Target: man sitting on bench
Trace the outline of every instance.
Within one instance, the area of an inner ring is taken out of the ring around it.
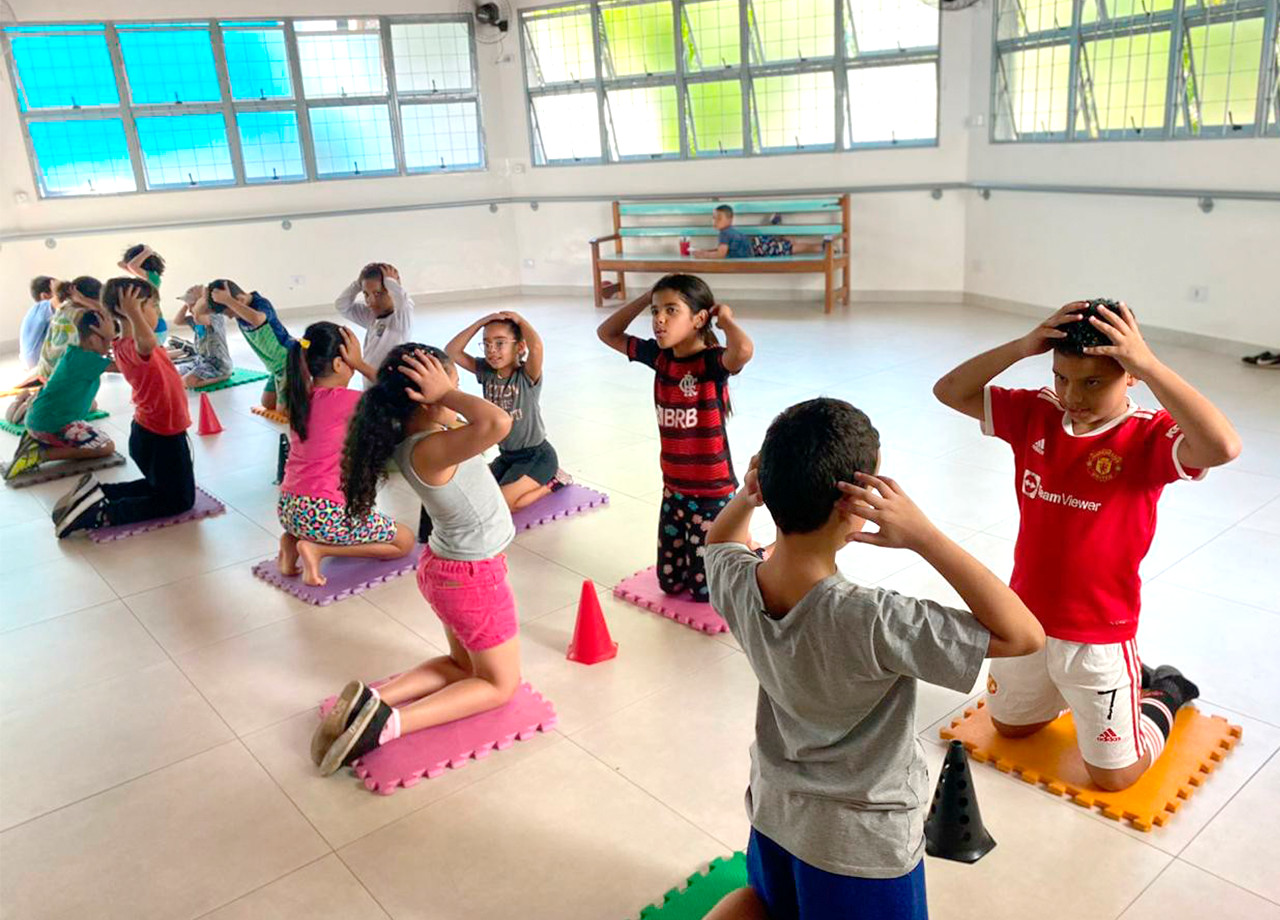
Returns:
[[[734,212],[730,205],[719,205],[713,211],[713,227],[719,232],[717,248],[704,250],[692,250],[692,258],[707,259],[761,258],[799,254],[820,254],[823,250],[824,241],[804,241],[787,237],[766,235],[750,237],[733,228]],[[768,223],[775,225],[781,224],[781,214],[773,214]]]

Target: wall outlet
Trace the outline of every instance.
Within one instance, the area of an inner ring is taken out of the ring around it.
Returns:
[[[527,170],[523,161],[515,161],[511,168],[513,173],[518,174],[522,174]]]
[[[533,270],[535,266],[535,260],[531,259],[523,259],[523,268]]]
[[[1189,297],[1192,302],[1208,302],[1209,298],[1209,289],[1205,286],[1192,286],[1189,291]]]

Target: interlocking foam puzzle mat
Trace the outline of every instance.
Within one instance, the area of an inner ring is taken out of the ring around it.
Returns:
[[[111,526],[87,531],[88,538],[97,543],[113,541],[199,519],[221,515],[226,511],[225,504],[197,486],[195,503],[192,508],[180,514],[122,525]]]
[[[614,589],[614,596],[627,602],[659,614],[694,629],[710,634],[728,632],[727,624],[714,609],[710,603],[694,601],[690,594],[668,595],[659,588],[655,567],[650,567],[622,581]]]
[[[355,773],[370,791],[389,796],[399,788],[410,788],[424,778],[436,778],[447,770],[460,768],[473,759],[483,759],[495,750],[506,750],[517,740],[527,740],[540,732],[550,731],[557,722],[554,706],[526,683],[522,683],[508,704],[493,710],[405,735],[370,752],[354,764]],[[322,719],[336,702],[336,697],[329,697],[320,706],[319,714]]]
[[[18,475],[14,479],[4,481],[8,487],[18,489],[94,471],[120,466],[126,464],[126,458],[118,452],[114,452],[109,456],[83,460],[46,461],[37,468]],[[0,465],[0,470],[7,470],[9,464]]]
[[[277,423],[287,425],[289,424],[289,419],[287,414],[281,411],[270,409],[269,410],[259,405],[251,407],[251,412],[255,414]]]
[[[569,517],[606,504],[609,500],[607,494],[575,484],[571,484],[545,496],[532,504],[513,513],[513,521],[518,531],[529,530],[553,521]]]
[[[747,886],[747,872],[744,853],[737,852],[728,859],[717,857],[706,871],[689,876],[684,888],[674,888],[667,893],[660,904],[650,905],[641,911],[639,920],[700,920],[721,900],[731,892]]]
[[[0,419],[0,429],[8,433],[15,435],[20,436],[26,432],[26,428],[24,425],[11,422],[6,419]],[[84,421],[91,421],[109,416],[109,413],[103,410],[93,410],[85,417]]]
[[[365,591],[415,570],[424,548],[423,544],[417,544],[408,554],[398,559],[387,560],[353,557],[329,557],[322,562],[322,573],[326,579],[326,585],[312,586],[304,583],[301,575],[287,576],[280,572],[277,556],[258,563],[251,569],[256,577],[310,604],[324,606]]]
[[[271,376],[268,372],[262,370],[246,369],[235,367],[229,379],[216,383],[189,388],[194,392],[201,393],[207,393],[267,379]]]
[[[1027,783],[1040,785],[1056,795],[1068,797],[1082,807],[1099,809],[1109,819],[1126,821],[1137,830],[1147,831],[1167,823],[1185,800],[1189,799],[1242,737],[1242,729],[1217,716],[1206,716],[1190,705],[1179,710],[1164,752],[1136,784],[1120,792],[1105,792],[1092,784],[1076,743],[1074,723],[1069,711],[1036,734],[1024,739],[1006,739],[996,732],[985,704],[981,701],[939,732],[943,739],[961,739],[973,760],[990,763],[1004,773],[1013,773]]]

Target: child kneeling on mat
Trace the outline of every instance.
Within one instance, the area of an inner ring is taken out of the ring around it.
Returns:
[[[749,888],[732,893],[707,918],[741,917],[924,920],[927,916],[924,870],[924,823],[930,797],[928,772],[914,726],[917,679],[969,693],[986,658],[1029,654],[1044,645],[1044,632],[1020,599],[991,572],[935,527],[892,478],[877,476],[880,437],[865,414],[841,400],[820,398],[794,405],[773,420],[741,490],[712,524],[704,560],[712,599],[750,663],[760,684],[747,809],[752,827],[747,854]],[[969,612],[848,581],[837,569],[836,553],[851,542],[913,550],[938,571],[973,610]],[[752,513],[763,502],[778,526],[777,544],[764,562],[747,546]],[[867,521],[879,530],[863,534]]]
[[[224,316],[212,310],[204,288],[199,285],[193,285],[179,298],[183,304],[175,318],[174,325],[188,325],[193,329],[195,336],[195,356],[178,361],[177,366],[183,375],[183,383],[190,388],[206,387],[229,380],[234,370],[227,342]]]
[[[13,460],[5,475],[6,480],[37,468],[45,461],[90,459],[108,456],[114,452],[114,444],[108,436],[84,421],[89,412],[100,384],[102,373],[111,366],[110,347],[112,336],[106,331],[101,315],[94,311],[86,311],[77,319],[78,345],[68,346],[49,381],[38,391],[25,417],[27,431],[21,439]]]
[[[1041,730],[1070,707],[1080,750],[1092,782],[1106,791],[1131,787],[1159,757],[1170,734],[1177,709],[1199,696],[1198,688],[1171,665],[1150,669],[1141,665],[1135,643],[1141,600],[1139,567],[1153,540],[1158,499],[1167,483],[1202,479],[1207,469],[1232,461],[1240,451],[1240,438],[1224,414],[1155,356],[1142,336],[1132,311],[1123,303],[1097,300],[1070,302],[1024,336],[970,359],[937,381],[933,392],[942,403],[981,422],[983,433],[1008,442],[1014,451],[1021,517],[1011,584],[1043,624],[1049,638],[1042,653],[991,666],[986,704],[996,730],[1009,737],[1024,737]],[[1019,361],[1053,351],[1053,389],[1032,390],[991,386],[991,380]],[[1145,382],[1166,410],[1142,410],[1127,393],[1139,381]]]
[[[540,409],[544,344],[531,323],[515,312],[497,312],[483,317],[465,329],[446,345],[445,351],[457,366],[474,374],[483,388],[485,398],[508,412],[512,419],[511,433],[499,444],[499,456],[490,463],[490,470],[498,481],[508,506],[513,511],[525,507],[572,481],[559,467],[557,453],[547,439]],[[484,357],[474,358],[466,352],[467,345],[482,328]]]
[[[655,371],[654,395],[661,446],[660,463],[664,486],[659,521],[656,575],[661,590],[673,596],[689,591],[697,602],[709,600],[702,558],[707,530],[737,488],[725,423],[730,413],[727,379],[742,370],[753,356],[753,342],[735,321],[729,306],[717,304],[709,286],[695,275],[673,274],[660,279],[652,289],[620,308],[598,327],[598,337],[613,349]],[[646,309],[650,312],[654,339],[641,339],[626,333],[631,322]],[[726,345],[721,347],[711,325],[713,317],[726,336]]]
[[[307,327],[302,338],[291,344],[287,366],[286,389],[290,426],[290,448],[280,488],[277,511],[282,529],[278,564],[282,575],[301,575],[305,585],[325,585],[320,563],[328,556],[350,556],[386,559],[403,558],[414,546],[413,531],[372,508],[360,517],[349,517],[341,487],[342,450],[350,421],[362,394],[346,387],[356,371],[372,379],[376,372],[362,360],[359,343],[350,330],[330,322],[318,322]]]
[[[486,467],[481,453],[508,435],[512,418],[501,408],[457,389],[458,373],[445,351],[410,343],[394,350],[380,367],[376,385],[364,392],[348,432],[343,461],[343,485],[349,517],[358,518],[371,510],[379,483],[392,456],[435,523],[418,568],[418,586],[444,625],[451,654],[425,661],[376,690],[359,681],[350,681],[312,738],[311,755],[326,776],[399,736],[500,707],[511,699],[520,684],[520,659],[514,598],[508,582],[504,551],[516,535],[513,522],[497,482]],[[464,427],[448,427],[459,413],[468,421]]]
[[[257,292],[246,292],[236,283],[227,279],[216,279],[204,287],[214,313],[231,312],[247,342],[272,376],[265,384],[260,403],[266,409],[287,409],[284,380],[289,350],[294,341],[278,317],[272,304]]]
[[[186,432],[190,424],[187,397],[181,378],[154,332],[158,313],[158,293],[149,282],[132,278],[113,278],[102,287],[102,304],[122,325],[123,331],[114,348],[116,365],[132,389],[135,410],[129,442],[129,455],[145,477],[131,482],[100,483],[89,473],[55,505],[53,515],[57,537],[63,538],[76,531],[138,522],[183,513],[195,504],[195,488],[192,456]]]

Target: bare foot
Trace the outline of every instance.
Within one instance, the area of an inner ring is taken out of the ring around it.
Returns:
[[[298,565],[299,556],[296,541],[288,541],[282,540],[278,556],[278,567],[281,573],[286,576],[297,576],[301,571]]]
[[[299,540],[297,544],[297,553],[302,566],[304,584],[312,586],[322,586],[326,584],[327,580],[320,571],[322,556],[317,545],[309,541]]]

